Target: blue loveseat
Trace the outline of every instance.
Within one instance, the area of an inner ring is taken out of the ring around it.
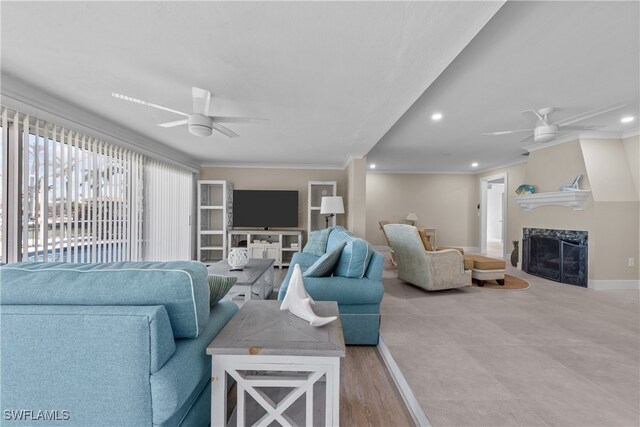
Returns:
[[[127,426],[206,426],[210,419],[210,357],[205,354],[206,347],[237,311],[237,306],[229,302],[220,302],[210,308],[206,267],[202,263],[177,261],[160,263],[69,264],[63,263],[25,263],[0,266],[1,376],[1,406],[2,425]]]
[[[303,277],[304,285],[309,295],[316,301],[337,301],[340,315],[345,343],[352,345],[377,345],[379,335],[380,313],[380,306],[384,293],[382,278],[384,257],[361,239],[358,239],[342,227],[333,227],[329,234],[326,246],[325,252],[330,252],[339,246],[354,241],[364,242],[364,252],[355,266],[357,256],[351,252],[349,246],[345,246],[335,271],[331,277]],[[300,252],[294,254],[290,265],[299,264],[303,273],[318,260],[321,256]],[[290,268],[280,287],[278,298],[283,300],[294,268]],[[343,271],[347,268],[362,272],[354,277],[345,277],[337,275],[339,271]],[[346,265],[352,261],[352,265]]]

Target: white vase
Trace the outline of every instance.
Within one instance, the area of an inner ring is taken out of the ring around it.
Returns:
[[[248,264],[249,260],[248,253],[246,249],[240,248],[234,248],[229,252],[228,259],[228,263],[232,269],[236,270],[240,270],[244,268]]]

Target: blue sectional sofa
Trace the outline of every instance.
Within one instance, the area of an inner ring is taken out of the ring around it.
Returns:
[[[210,386],[211,362],[205,351],[207,346],[238,310],[232,302],[220,302],[210,307],[206,267],[201,262],[180,262],[157,263],[70,264],[62,263],[31,263],[11,264],[0,267],[0,311],[2,354],[0,361],[2,425],[127,426],[206,426],[210,419]]]
[[[316,301],[337,301],[341,320],[345,343],[349,345],[377,345],[379,335],[380,313],[380,306],[384,293],[382,278],[384,257],[363,240],[355,237],[345,229],[339,226],[333,228],[329,234],[326,246],[325,252],[330,252],[344,243],[359,241],[362,250],[362,254],[356,254],[351,250],[350,245],[345,246],[335,271],[331,277],[303,277],[304,285],[309,295]],[[295,264],[299,264],[303,273],[318,260],[321,256],[300,252],[294,254],[287,274],[280,287],[278,299],[283,299],[287,289]],[[345,277],[338,274],[354,275],[350,273],[343,273],[348,269],[355,271],[362,271],[354,277]]]

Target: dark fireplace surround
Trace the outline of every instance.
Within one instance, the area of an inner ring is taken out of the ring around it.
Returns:
[[[523,246],[522,269],[527,273],[566,284],[588,287],[588,231],[543,229],[535,228],[523,228]]]

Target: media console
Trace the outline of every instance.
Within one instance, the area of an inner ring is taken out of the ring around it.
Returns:
[[[293,253],[302,251],[302,230],[257,230],[235,229],[228,232],[228,251],[235,248],[247,248],[249,258],[270,258],[275,260],[275,265],[281,268],[284,266],[289,266]],[[241,241],[246,241],[246,245],[240,245]]]

